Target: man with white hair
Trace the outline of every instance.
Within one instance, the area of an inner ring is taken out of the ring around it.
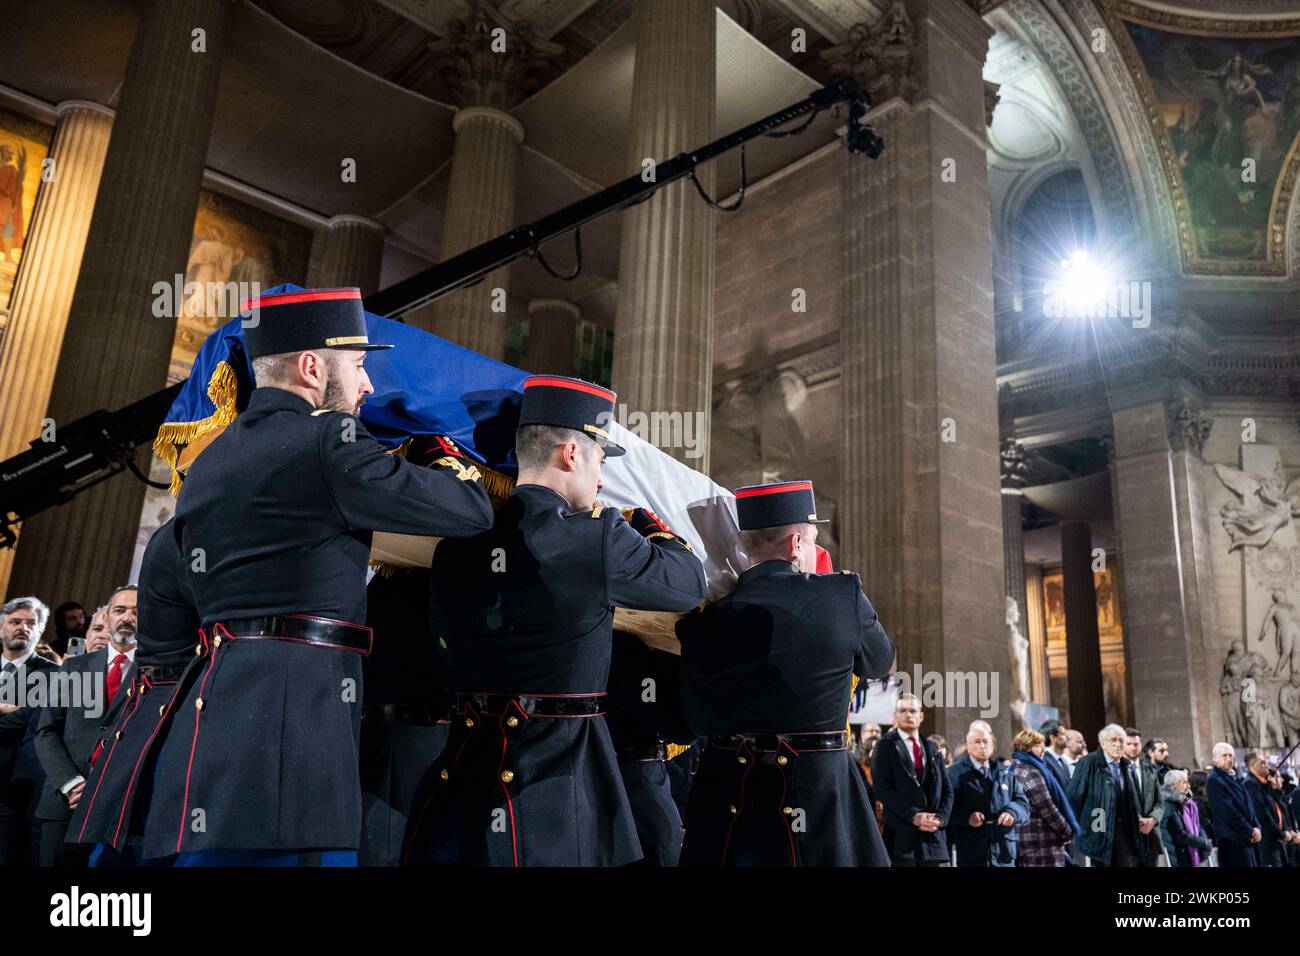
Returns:
[[[1030,821],[1029,801],[1012,769],[993,756],[993,737],[986,722],[977,720],[971,724],[966,736],[967,752],[946,771],[955,795],[948,828],[957,854],[957,867],[1014,867],[1016,862],[1016,826]]]
[[[1261,829],[1253,807],[1244,786],[1235,776],[1235,751],[1231,744],[1221,742],[1214,745],[1212,752],[1213,769],[1207,781],[1207,797],[1219,852],[1219,865],[1223,867],[1254,867],[1258,865],[1255,846],[1262,840]]]
[[[27,866],[32,835],[27,820],[27,811],[36,788],[40,784],[38,763],[30,744],[24,745],[24,739],[37,711],[25,705],[27,686],[38,671],[55,669],[55,665],[34,652],[49,619],[49,608],[36,597],[18,597],[0,606],[0,867]]]
[[[1109,724],[1099,732],[1099,749],[1079,760],[1071,778],[1068,795],[1082,831],[1076,842],[1080,851],[1091,860],[1092,866],[1136,867],[1141,865],[1140,847],[1142,843],[1137,802],[1139,785],[1131,763],[1124,755],[1125,729],[1117,724]]]

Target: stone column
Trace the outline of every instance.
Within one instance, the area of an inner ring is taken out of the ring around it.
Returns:
[[[1205,647],[1214,637],[1215,612],[1206,495],[1200,481],[1201,449],[1210,431],[1210,420],[1189,403],[1152,401],[1113,411],[1115,457],[1112,464],[1120,576],[1122,580],[1125,662],[1132,692],[1134,721],[1145,737],[1159,736],[1168,739],[1173,760],[1181,765],[1203,765],[1214,742],[1211,712],[1218,704],[1218,661],[1207,661]]]
[[[843,161],[843,312],[841,338],[843,403],[841,565],[861,571],[865,588],[899,647],[899,669],[999,674],[998,716],[991,721],[1000,740],[1010,740],[1007,711],[1010,667],[1005,612],[992,278],[982,66],[991,29],[963,3],[919,0],[906,8],[897,2],[873,30],[825,54],[867,88],[875,105],[868,118],[886,143],[880,159],[846,155]],[[930,728],[959,740],[980,708],[949,701]]]
[[[1063,521],[1060,525],[1063,583],[1067,647],[1067,675],[1070,711],[1067,726],[1080,731],[1093,750],[1098,731],[1106,724],[1095,589],[1092,567],[1091,527],[1085,521]]]
[[[376,222],[359,216],[341,215],[330,219],[327,224],[317,229],[313,240],[307,282],[309,288],[359,287],[364,298],[378,290],[383,256],[384,227]]]
[[[561,48],[536,37],[526,23],[506,23],[475,5],[465,18],[450,21],[447,36],[430,47],[436,55],[446,59],[443,73],[458,109],[452,123],[456,135],[444,212],[441,254],[442,262],[513,228],[518,155],[525,128],[507,111],[540,85]],[[444,297],[408,315],[407,321],[491,358],[501,359],[504,355],[509,268],[503,266],[473,286]]]
[[[1051,706],[1050,674],[1046,650],[1046,632],[1042,585],[1042,569],[1040,565],[1025,565],[1026,594],[1026,634],[1030,640],[1032,696],[1033,701]]]
[[[42,185],[37,200],[22,265],[12,297],[11,317],[0,341],[0,446],[0,462],[24,451],[39,434],[53,385],[54,370],[63,341],[75,286],[112,127],[112,110],[84,100],[61,103],[49,157],[53,162],[53,178]],[[15,551],[0,549],[0,595],[5,594]]]
[[[568,301],[555,299],[530,300],[528,307],[529,327],[523,364],[525,369],[533,373],[546,374],[573,375],[574,365],[575,333],[580,311],[576,305]]]
[[[100,408],[116,410],[165,386],[180,303],[170,303],[171,318],[154,318],[155,284],[185,273],[217,91],[226,19],[232,0],[154,0],[143,9],[127,66],[118,107],[46,414],[64,425]],[[146,487],[127,472],[25,522],[9,589],[63,599],[99,600],[128,577]],[[150,448],[141,448],[137,462],[147,473]]]
[[[622,212],[617,311],[611,384],[631,411],[677,413],[700,416],[694,433],[706,439],[710,432],[713,332],[714,214],[687,181],[660,189],[650,200]],[[716,34],[716,5],[695,0],[639,0],[635,14],[636,54],[629,133],[625,162],[629,174],[642,171],[644,159],[662,161],[710,142],[714,137]],[[684,445],[662,449],[695,469],[709,470],[708,445],[703,441],[698,457],[688,458]],[[715,178],[710,164],[696,172],[702,186],[712,196]]]

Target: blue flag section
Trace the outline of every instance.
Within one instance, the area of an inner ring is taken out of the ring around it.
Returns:
[[[468,455],[496,470],[514,474],[513,444],[523,386],[527,373],[464,348],[425,331],[367,312],[365,316],[369,341],[394,345],[394,349],[371,352],[365,365],[375,389],[362,406],[360,417],[369,432],[385,447],[397,447],[411,436],[436,434],[451,437]],[[245,405],[255,384],[243,341],[242,318],[236,317],[209,335],[198,352],[191,374],[161,427],[153,448],[173,468],[173,494],[179,491],[178,461],[183,448],[225,428]],[[303,291],[301,286],[285,284],[266,290],[263,294]]]

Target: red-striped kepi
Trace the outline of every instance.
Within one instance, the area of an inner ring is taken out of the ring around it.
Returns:
[[[537,375],[525,379],[519,425],[549,425],[573,429],[586,434],[605,449],[607,456],[613,457],[625,454],[625,449],[611,440],[609,426],[614,416],[615,392],[600,386],[574,378],[550,375]]]
[[[329,348],[365,351],[392,348],[392,344],[370,344],[359,288],[354,288],[305,290],[261,295],[244,301],[241,306],[245,347],[249,358]]]
[[[797,524],[827,524],[830,520],[817,518],[813,486],[810,480],[794,480],[739,488],[734,491],[739,529],[743,531]]]

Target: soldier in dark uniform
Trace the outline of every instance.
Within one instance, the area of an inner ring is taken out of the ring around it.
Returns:
[[[797,481],[737,489],[736,500],[742,547],[750,562],[730,594],[679,620],[676,631],[682,646],[682,690],[685,713],[693,731],[708,737],[686,817],[681,865],[712,866],[888,866],[862,773],[847,748],[846,725],[854,676],[878,678],[889,672],[896,654],[854,572],[816,575],[816,516],[812,483]]]
[[[639,839],[644,866],[675,867],[679,859],[682,835],[680,810],[674,800],[668,766],[670,743],[689,743],[692,736],[681,709],[679,656],[647,646],[633,634],[615,629],[607,699],[607,722]]]
[[[573,379],[540,375],[526,380],[516,443],[519,477],[513,495],[499,511],[492,531],[467,539],[442,541],[434,555],[432,618],[452,676],[453,721],[447,747],[425,777],[408,832],[405,860],[412,865],[623,865],[641,858],[636,830],[604,718],[615,606],[680,612],[697,605],[707,593],[703,567],[685,544],[648,511],[636,508],[629,521],[616,509],[596,504],[603,458],[624,453],[603,428],[613,412],[614,392]]]
[[[200,622],[189,586],[186,566],[174,535],[174,517],[152,534],[142,559],[137,596],[139,627],[134,669],[125,693],[119,692],[104,719],[104,736],[67,832],[68,843],[97,844],[90,865],[131,865],[139,862],[139,853],[158,743],[166,735],[180,678],[192,660]]]
[[[177,855],[177,865],[346,865],[355,862],[362,827],[357,748],[362,698],[360,658],[371,648],[371,631],[366,626],[366,574],[373,530],[437,536],[475,534],[491,524],[491,507],[479,473],[449,440],[442,440],[443,456],[424,469],[385,452],[356,418],[363,398],[373,390],[362,363],[368,350],[389,347],[369,342],[358,289],[338,289],[264,295],[246,305],[245,343],[257,383],[246,410],[193,463],[178,501],[175,528],[202,626],[193,678],[182,695],[159,754],[142,849],[147,858]]]
[[[431,631],[429,617],[431,571],[427,568],[396,568],[376,574],[368,587],[368,625],[375,631],[374,651],[363,662],[365,693],[360,742],[360,765],[364,823],[359,859],[361,866],[396,866],[400,862],[402,843],[414,795],[427,767],[441,754],[447,740],[449,703],[439,649]]]

